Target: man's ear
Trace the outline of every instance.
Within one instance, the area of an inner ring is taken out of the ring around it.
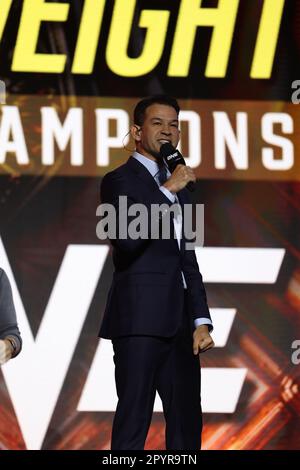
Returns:
[[[135,141],[140,141],[141,139],[141,131],[142,131],[141,127],[135,124],[131,126],[131,131],[130,129],[131,135]]]

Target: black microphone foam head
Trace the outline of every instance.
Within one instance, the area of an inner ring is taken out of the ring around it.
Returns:
[[[182,164],[184,165],[186,164],[184,159],[180,152],[171,144],[170,143],[166,143],[161,146],[160,151],[160,155],[166,162],[171,172],[175,169],[178,164]]]

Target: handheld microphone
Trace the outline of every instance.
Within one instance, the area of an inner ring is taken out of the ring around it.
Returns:
[[[164,158],[167,164],[169,171],[172,173],[179,164],[187,165],[183,157],[180,152],[176,149],[170,143],[166,143],[161,146],[160,150],[160,154],[161,158]],[[192,192],[195,190],[195,186],[194,182],[191,181],[190,180],[186,186],[188,190]]]

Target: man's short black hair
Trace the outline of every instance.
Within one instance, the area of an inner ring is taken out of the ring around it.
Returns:
[[[144,123],[145,113],[148,107],[154,104],[161,104],[169,106],[174,108],[178,117],[180,110],[179,104],[176,99],[170,96],[163,94],[155,95],[145,98],[138,102],[134,110],[134,123],[140,126]]]

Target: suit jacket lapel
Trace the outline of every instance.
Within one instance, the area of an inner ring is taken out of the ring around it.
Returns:
[[[127,165],[129,165],[130,169],[135,172],[136,176],[137,176],[144,181],[143,182],[154,189],[158,190],[159,192],[159,188],[155,180],[145,166],[132,156],[131,155],[127,161]]]

